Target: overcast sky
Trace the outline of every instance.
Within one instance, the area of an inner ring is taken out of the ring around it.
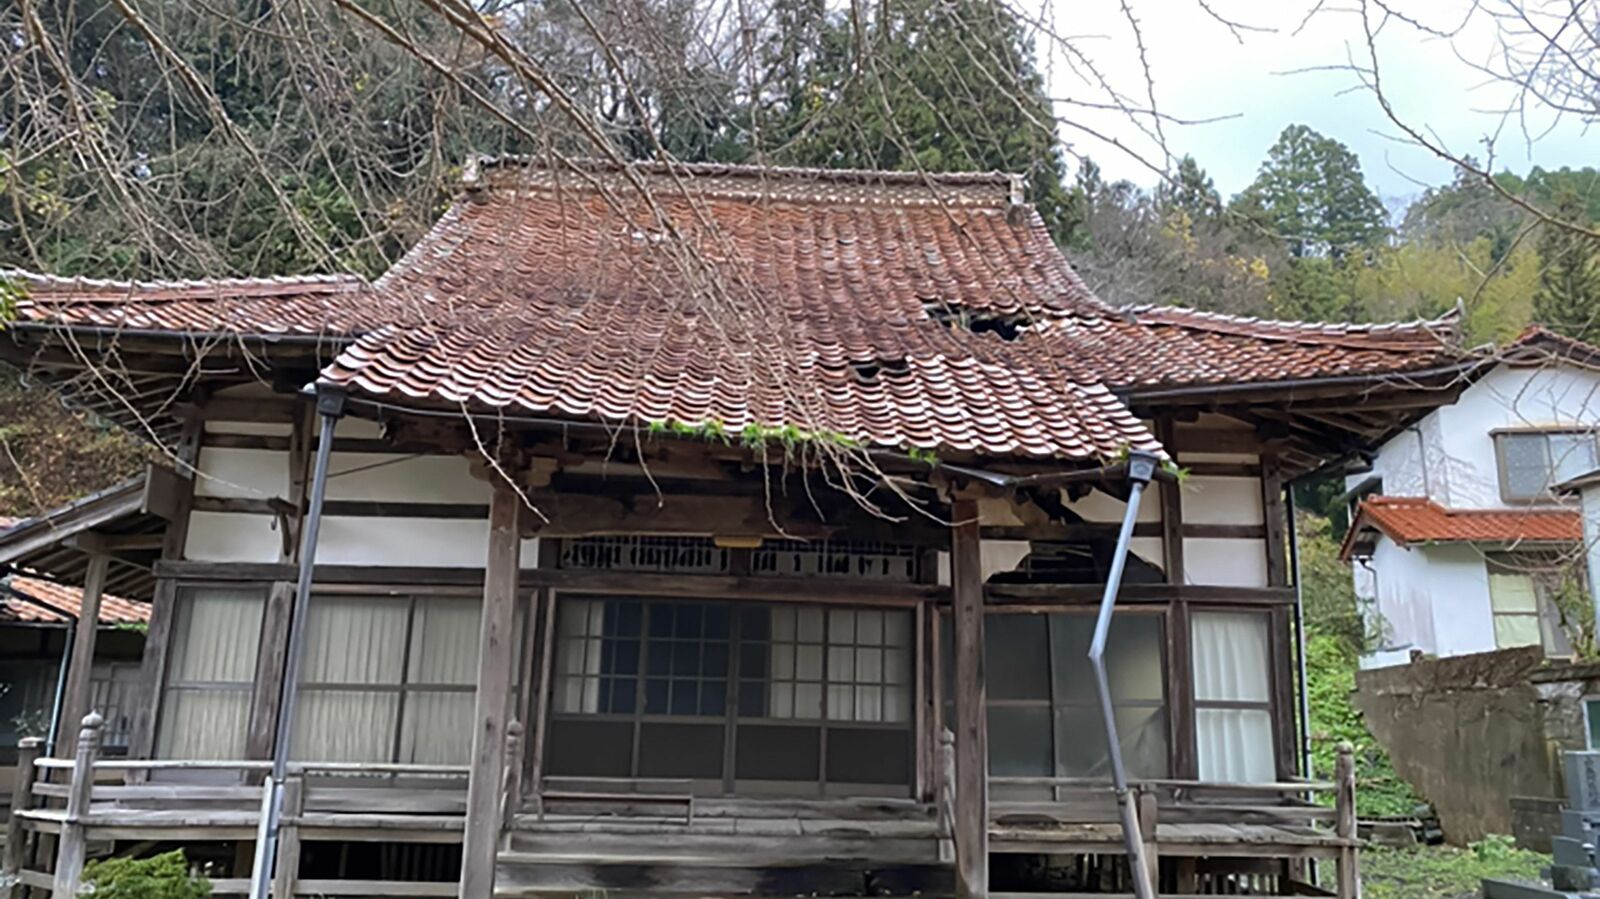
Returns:
[[[1351,53],[1366,54],[1361,20],[1355,11],[1322,11],[1294,35],[1312,0],[1207,0],[1221,16],[1276,30],[1272,33],[1244,33],[1242,44],[1201,8],[1199,0],[1128,0],[1139,18],[1162,112],[1179,118],[1235,117],[1210,124],[1164,126],[1170,150],[1194,155],[1226,198],[1249,184],[1272,142],[1287,125],[1301,122],[1344,142],[1359,154],[1368,181],[1393,209],[1431,184],[1450,181],[1452,168],[1420,148],[1396,142],[1396,133],[1370,92],[1360,89],[1354,72],[1292,70],[1346,64]],[[1453,42],[1430,38],[1395,21],[1380,36],[1380,64],[1386,90],[1400,115],[1436,132],[1451,148],[1483,157],[1483,137],[1500,127],[1506,93],[1461,58],[1487,62],[1494,36],[1486,17]],[[1119,0],[1051,0],[1050,15],[1062,35],[1084,36],[1073,40],[1124,93],[1145,90],[1137,49]],[[1530,123],[1543,132],[1531,146],[1519,124],[1504,128],[1495,145],[1498,166],[1521,172],[1534,163],[1546,167],[1600,165],[1600,133],[1586,133],[1579,122]],[[1087,135],[1063,127],[1063,137],[1096,160],[1107,176],[1152,184],[1156,176],[1129,155]],[[1160,161],[1157,146],[1120,113],[1087,111],[1062,105],[1057,116],[1075,119]],[[1041,37],[1036,44],[1054,96],[1102,100],[1060,64],[1058,43]],[[1395,0],[1390,4],[1428,17],[1429,24],[1443,26],[1460,20],[1448,12],[1463,5],[1457,0]]]

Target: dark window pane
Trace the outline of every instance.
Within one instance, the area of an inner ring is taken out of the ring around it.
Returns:
[[[672,674],[678,677],[699,675],[700,671],[700,644],[693,642],[684,642],[672,644]]]
[[[827,781],[838,783],[854,783],[908,785],[910,781],[910,734],[902,730],[858,729],[831,727],[827,733]]]
[[[1093,673],[1087,657],[1096,621],[1094,615],[1050,614],[1050,626],[1052,661],[1054,668],[1054,701],[1058,703],[1097,703]],[[1121,618],[1114,620],[1114,630],[1120,630]]]
[[[1115,702],[1162,702],[1164,698],[1163,631],[1159,616],[1119,614],[1114,618],[1108,636],[1106,655],[1107,676]]]
[[[617,624],[614,632],[619,636],[628,637],[635,637],[640,634],[642,622],[642,605],[638,602],[622,602],[615,603]]]
[[[646,644],[645,651],[647,673],[651,675],[668,675],[671,670],[671,648],[672,644],[653,640]]]
[[[647,614],[648,624],[648,632],[651,637],[668,637],[672,635],[673,606],[665,603],[650,603]]]
[[[735,768],[735,778],[745,779],[817,781],[820,774],[820,729],[813,727],[746,725],[738,728]]]
[[[648,714],[666,714],[668,710],[669,680],[653,678],[646,682],[646,695],[644,711]]]
[[[740,677],[747,679],[766,678],[768,671],[769,658],[767,646],[760,643],[743,642],[740,648]]]
[[[671,715],[695,715],[698,710],[697,681],[674,681],[672,685],[671,698]]]
[[[989,765],[991,776],[1048,776],[1052,774],[1051,739],[1051,717],[1049,708],[989,707],[988,712],[989,740]]]
[[[1044,616],[1027,614],[987,615],[985,622],[986,660],[988,675],[987,687],[989,697],[996,699],[1049,699],[1049,658],[1047,648],[1047,620]]]
[[[668,777],[720,779],[722,774],[724,727],[718,724],[645,723],[641,726],[640,775],[647,777]]]
[[[728,606],[719,604],[705,606],[704,619],[704,634],[709,639],[726,639],[729,632],[729,620],[730,610]]]
[[[739,688],[739,701],[738,714],[743,717],[766,717],[767,711],[768,685],[763,682],[742,681]]]
[[[620,640],[615,642],[615,665],[614,672],[618,674],[631,675],[637,674],[640,643],[636,638],[629,640]]]
[[[675,636],[681,639],[699,638],[702,633],[702,607],[694,604],[684,604],[678,606],[676,610],[676,622],[674,630]]]
[[[722,716],[726,710],[726,695],[727,687],[726,682],[719,681],[701,683],[700,713],[704,715]]]
[[[740,626],[740,635],[745,640],[765,640],[769,638],[770,632],[771,610],[766,608],[747,608],[739,610]]]
[[[702,672],[706,677],[719,678],[725,677],[727,673],[728,647],[726,643],[708,643],[704,649]]]
[[[612,682],[611,712],[617,714],[632,714],[635,710],[637,685],[635,680],[629,679],[619,679]]]

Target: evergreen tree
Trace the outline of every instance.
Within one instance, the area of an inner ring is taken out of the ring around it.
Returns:
[[[1270,150],[1255,181],[1233,202],[1235,210],[1259,222],[1283,239],[1294,257],[1343,257],[1351,253],[1376,246],[1386,234],[1386,212],[1380,200],[1365,183],[1358,158],[1344,144],[1297,123],[1285,129]]]
[[[915,0],[879,7],[880,17],[864,23],[807,0],[784,0],[776,17],[780,26],[767,45],[764,114],[775,161],[801,165],[899,170],[1015,172],[1027,177],[1027,194],[1058,241],[1067,246],[1082,242],[1083,199],[1064,184],[1064,165],[1058,148],[1053,111],[1020,21],[998,0]]]
[[[1192,156],[1186,154],[1180,160],[1171,180],[1162,182],[1156,190],[1156,199],[1159,206],[1169,212],[1175,210],[1184,212],[1191,221],[1198,222],[1215,218],[1222,208],[1220,197],[1210,176],[1203,170]]]
[[[1533,319],[1562,334],[1586,341],[1600,340],[1600,242],[1571,230],[1545,226],[1538,241],[1543,267],[1533,302]],[[1554,214],[1565,221],[1584,221],[1586,212],[1577,193],[1565,192],[1557,198]]]

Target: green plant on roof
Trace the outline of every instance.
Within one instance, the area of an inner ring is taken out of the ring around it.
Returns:
[[[769,426],[751,422],[737,432],[738,443],[744,448],[754,450],[775,444],[782,445],[788,454],[805,446],[826,446],[849,449],[859,447],[859,442],[837,431],[804,429],[795,425]],[[687,423],[669,419],[648,422],[646,429],[650,436],[669,436],[682,439],[700,440],[731,445],[735,436],[720,419],[711,419],[698,423]]]
[[[914,446],[907,446],[906,455],[914,461],[922,463],[932,467],[937,466],[940,462],[938,455],[932,450]]]

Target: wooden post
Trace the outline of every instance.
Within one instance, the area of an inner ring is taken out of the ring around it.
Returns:
[[[958,497],[952,504],[951,561],[955,683],[955,742],[956,776],[954,834],[955,838],[957,896],[961,899],[981,899],[988,895],[988,865],[987,750],[984,618],[978,511],[976,500]]]
[[[522,792],[522,744],[524,729],[520,721],[512,720],[506,727],[506,754],[504,784],[501,800],[501,812],[502,828],[508,830],[514,825],[514,818]]]
[[[87,562],[80,613],[74,631],[74,639],[59,719],[62,724],[54,755],[61,759],[73,754],[76,734],[68,729],[71,723],[80,722],[89,713],[92,700],[92,674],[101,602],[110,557],[102,552],[90,552]]]
[[[37,777],[37,768],[35,763],[42,753],[44,740],[37,737],[27,737],[19,741],[18,760],[11,802],[11,812],[7,820],[5,858],[2,870],[5,874],[15,875],[27,866],[28,860],[25,846],[26,836],[18,812],[32,808],[32,789]],[[19,880],[7,890],[7,895],[13,899],[21,895],[22,886]]]
[[[1166,627],[1166,690],[1168,698],[1168,721],[1171,738],[1172,776],[1179,778],[1198,778],[1197,740],[1195,736],[1190,618],[1187,601],[1176,597],[1169,605]],[[1180,586],[1186,583],[1186,572],[1181,484],[1169,481],[1159,484],[1163,555],[1167,583]],[[1169,453],[1176,455],[1175,424],[1169,416],[1157,420],[1157,436]]]
[[[56,899],[76,899],[85,858],[86,848],[85,828],[82,821],[88,814],[95,777],[94,767],[98,759],[102,737],[103,719],[97,712],[90,712],[82,721],[82,727],[76,739],[75,758],[55,861],[52,896]]]
[[[290,899],[294,894],[300,868],[301,844],[299,821],[304,809],[305,780],[303,776],[292,776],[285,780],[282,799],[281,818],[272,892],[274,899]]]
[[[502,477],[495,477],[489,516],[490,527],[481,622],[472,756],[470,768],[459,899],[489,899],[493,895],[496,857],[502,823],[501,800],[504,789],[507,711],[510,697],[514,650],[514,616],[520,560],[520,529],[521,495]]]
[[[1148,788],[1135,787],[1138,818],[1150,882],[1159,893],[1160,886],[1158,841],[1157,837],[1158,817],[1158,798],[1155,792]]]
[[[1341,845],[1337,862],[1337,896],[1341,899],[1360,899],[1360,888],[1357,840],[1356,789],[1355,767],[1352,744],[1342,741],[1337,748],[1335,775],[1336,799],[1336,834],[1345,845]]]
[[[954,735],[948,728],[941,728],[937,753],[939,771],[937,791],[938,831],[940,838],[939,858],[944,862],[954,862],[954,820],[956,769]]]

